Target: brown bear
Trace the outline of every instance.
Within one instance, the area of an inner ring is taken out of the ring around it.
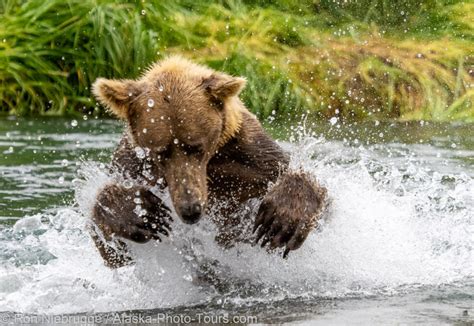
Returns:
[[[173,208],[184,223],[192,224],[198,222],[206,210],[222,201],[231,202],[221,209],[215,222],[224,230],[227,226],[236,224],[231,217],[233,211],[252,198],[261,200],[253,231],[258,231],[255,241],[272,248],[285,247],[284,256],[290,251],[300,247],[321,216],[327,201],[326,190],[304,171],[289,171],[289,156],[266,133],[254,115],[248,111],[238,97],[246,82],[244,78],[234,77],[191,62],[180,57],[170,57],[155,64],[137,80],[119,80],[97,79],[93,86],[93,92],[99,102],[127,123],[127,130],[113,156],[112,166],[121,176],[99,192],[92,214],[94,240],[107,265],[116,268],[133,262],[122,238],[142,243],[168,235],[171,230],[171,212]],[[168,187],[173,207],[168,207],[152,189],[163,189]],[[232,242],[233,232],[224,232],[219,241],[227,245]]]

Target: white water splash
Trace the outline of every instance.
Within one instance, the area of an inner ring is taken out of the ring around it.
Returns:
[[[138,264],[116,270],[106,269],[86,230],[86,224],[96,193],[110,179],[103,169],[87,163],[82,169],[83,181],[76,181],[79,209],[67,208],[23,218],[14,227],[1,230],[2,260],[0,271],[0,310],[30,313],[62,313],[115,311],[133,309],[166,308],[212,301],[253,302],[268,302],[290,297],[344,297],[396,292],[403,288],[452,283],[473,277],[472,232],[474,205],[474,180],[466,174],[457,172],[449,173],[446,165],[439,169],[435,164],[427,164],[414,150],[400,151],[395,144],[391,147],[352,147],[340,142],[307,137],[295,145],[284,144],[293,153],[292,166],[310,171],[328,188],[332,203],[319,231],[312,233],[301,249],[291,253],[286,261],[276,254],[269,254],[260,248],[245,244],[225,251],[214,243],[215,228],[206,220],[190,227],[175,219],[172,236],[162,243],[130,244]],[[199,274],[216,274],[217,285],[203,282]]]

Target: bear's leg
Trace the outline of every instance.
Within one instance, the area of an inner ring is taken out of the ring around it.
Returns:
[[[256,242],[263,238],[261,245],[263,247],[268,243],[270,248],[285,247],[284,257],[287,256],[290,250],[294,250],[300,247],[309,234],[315,227],[318,221],[325,209],[327,204],[327,190],[321,186],[307,174],[301,171],[297,172],[288,171],[279,177],[276,183],[264,197],[260,206],[254,226],[254,232],[258,230]]]
[[[160,236],[165,235],[166,237],[171,229],[169,223],[170,219],[169,210],[162,201],[147,189],[141,186],[126,188],[116,184],[109,184],[99,194],[93,209],[92,219],[95,223],[97,228],[92,227],[92,236],[97,247],[106,264],[111,267],[116,268],[131,263],[131,259],[127,252],[126,244],[116,237],[128,239],[140,243],[144,243],[152,239],[160,241]]]

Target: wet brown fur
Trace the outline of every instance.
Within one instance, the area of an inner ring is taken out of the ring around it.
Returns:
[[[229,199],[235,204],[221,213],[219,224],[224,227],[233,223],[229,217],[234,209],[251,198],[263,198],[255,225],[259,238],[272,247],[286,247],[287,251],[298,248],[315,225],[321,214],[326,202],[326,190],[304,173],[288,171],[289,157],[265,132],[256,118],[249,112],[237,97],[245,83],[245,79],[220,73],[178,57],[172,57],[154,65],[138,80],[114,80],[98,79],[93,86],[93,91],[99,101],[128,124],[128,129],[114,155],[112,165],[126,178],[134,179],[138,185],[127,189],[117,183],[105,187],[99,195],[92,216],[99,230],[93,236],[100,253],[109,266],[117,267],[130,263],[125,244],[117,238],[125,238],[140,242],[166,235],[169,230],[169,211],[158,198],[150,192],[150,188],[157,185],[161,187],[168,186],[174,207],[181,217],[191,201],[207,207]],[[143,215],[138,217],[133,199],[138,196],[140,200],[140,207],[145,209],[147,223],[143,223]],[[148,151],[147,158],[140,158],[136,153],[136,146]],[[276,185],[268,190],[271,183]]]

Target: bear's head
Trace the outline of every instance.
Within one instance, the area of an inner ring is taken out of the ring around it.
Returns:
[[[127,122],[134,145],[143,148],[148,152],[155,171],[161,171],[168,186],[175,209],[184,222],[191,224],[199,220],[207,204],[207,165],[218,149],[237,133],[241,125],[243,108],[237,96],[245,85],[245,79],[217,72],[179,57],[171,57],[155,64],[138,80],[121,80],[97,79],[93,86],[93,92],[97,99],[114,114]]]

